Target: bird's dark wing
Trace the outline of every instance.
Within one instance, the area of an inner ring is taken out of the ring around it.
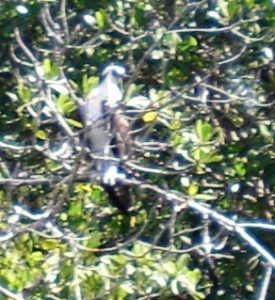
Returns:
[[[126,159],[131,156],[132,152],[131,138],[129,132],[129,123],[123,115],[122,109],[117,109],[110,113],[110,122],[113,133],[112,146],[113,153],[115,157],[122,159]],[[111,204],[116,207],[122,212],[127,215],[128,215],[130,207],[132,206],[132,201],[129,188],[130,187],[126,186],[119,182],[114,185],[104,185],[104,188],[108,194]],[[119,165],[118,169],[120,173],[125,173],[123,166]]]
[[[129,215],[129,211],[132,205],[132,201],[130,193],[129,187],[124,185],[120,183],[116,183],[115,185],[110,185],[104,184],[103,187],[106,192],[107,192],[109,199],[111,205],[117,208],[124,214],[127,216]]]
[[[121,159],[130,156],[132,152],[131,141],[129,133],[129,126],[128,121],[124,118],[122,110],[115,108],[109,108],[104,101],[94,101],[98,99],[92,98],[94,99],[87,99],[85,104],[80,109],[80,113],[85,126],[85,131],[84,135],[85,139],[85,144],[91,151],[91,153],[100,156],[114,156]],[[107,184],[103,184],[102,186],[107,193],[111,204],[119,209],[123,213],[127,215],[132,204],[130,192],[128,187],[117,181],[115,185]],[[111,167],[115,165],[114,162],[106,160],[96,160],[95,162],[96,170],[103,174]],[[120,173],[126,173],[118,164],[117,168]],[[91,118],[91,112],[92,113],[93,120]]]
[[[116,156],[122,159],[123,158],[129,158],[132,154],[132,149],[133,151],[131,137],[129,133],[129,123],[124,116],[122,111],[123,110],[119,109],[112,114],[111,118],[111,122],[114,132],[114,138],[113,142],[115,145],[114,152]]]

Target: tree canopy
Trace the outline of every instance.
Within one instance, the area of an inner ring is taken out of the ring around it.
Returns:
[[[193,0],[53,1],[27,0],[23,2],[2,0],[0,4],[0,51],[0,93],[1,97],[0,110],[0,205],[0,299],[217,299],[273,299],[275,257],[274,238],[275,148],[274,101],[275,97],[274,52],[275,1],[257,0]],[[124,98],[120,107],[129,124],[134,152],[119,162],[128,172],[127,178],[119,180],[118,184],[128,186],[134,205],[128,217],[110,204],[107,193],[103,188],[103,176],[92,167],[96,157],[82,144],[83,126],[78,109],[85,97],[98,83],[100,69],[108,62],[119,62],[126,66],[129,77],[122,83]]]

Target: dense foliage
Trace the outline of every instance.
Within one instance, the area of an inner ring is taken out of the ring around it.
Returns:
[[[22,2],[2,0],[0,4],[1,95],[0,112],[0,186],[0,299],[266,299],[273,299],[275,293],[272,274],[275,263],[273,232],[275,179],[274,117],[275,82],[273,53],[275,14],[273,1],[255,0],[152,0],[98,1],[76,0],[47,1],[29,0]],[[122,109],[129,122],[135,152],[122,163],[129,172],[129,177],[119,183],[130,187],[134,208],[128,217],[110,205],[102,185],[102,175],[93,170],[93,163],[81,142],[83,127],[77,109],[84,97],[97,83],[101,66],[110,61],[127,65],[129,77],[123,84],[125,94]],[[139,94],[148,98],[136,98]]]

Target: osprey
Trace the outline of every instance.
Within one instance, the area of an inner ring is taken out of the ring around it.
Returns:
[[[129,125],[118,106],[123,97],[123,95],[118,85],[118,81],[126,75],[126,71],[123,66],[115,65],[109,65],[102,70],[99,85],[92,90],[86,98],[84,103],[80,108],[81,116],[85,125],[85,140],[92,154],[105,158],[104,160],[97,159],[95,163],[97,171],[103,174],[103,187],[108,194],[110,203],[127,215],[131,204],[130,194],[128,187],[115,182],[110,182],[115,179],[125,178],[125,175],[117,163],[110,161],[105,157],[116,157],[121,158],[126,155],[129,155],[131,150],[128,131]]]

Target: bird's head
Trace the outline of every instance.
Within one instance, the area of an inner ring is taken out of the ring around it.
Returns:
[[[124,78],[126,75],[126,68],[122,65],[116,64],[112,64],[110,65],[106,65],[108,66],[104,67],[101,73],[101,81],[107,78],[114,79],[112,80],[116,81],[121,78]]]

